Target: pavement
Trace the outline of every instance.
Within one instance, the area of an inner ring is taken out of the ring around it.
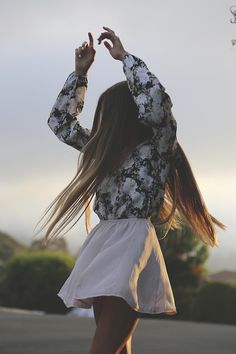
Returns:
[[[10,311],[2,308],[0,311],[0,354],[88,354],[90,346],[95,330],[95,322],[93,318],[89,318],[74,316],[44,314],[39,312],[21,311]],[[236,354],[236,326],[228,325],[193,322],[182,321],[170,319],[159,319],[141,318],[137,326],[133,336],[132,349],[132,354],[232,354]]]

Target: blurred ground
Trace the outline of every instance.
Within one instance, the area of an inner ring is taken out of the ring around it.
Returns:
[[[82,318],[74,316],[56,315],[46,315],[38,313],[6,311],[0,310],[0,354],[87,354],[89,350],[90,345],[95,329],[95,323],[93,318]],[[141,319],[136,329],[133,339],[133,354],[200,354],[236,354],[236,326],[226,325],[186,322],[169,319]]]

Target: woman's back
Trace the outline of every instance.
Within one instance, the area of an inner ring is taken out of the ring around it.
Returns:
[[[110,219],[136,217],[145,218],[157,213],[163,201],[165,188],[165,183],[169,168],[169,161],[164,159],[159,156],[156,146],[152,139],[137,145],[134,149],[126,158],[122,165],[105,178],[99,186],[97,190],[94,202],[93,209],[100,219]]]
[[[103,179],[97,189],[93,209],[100,219],[111,219],[133,217],[147,217],[157,213],[162,204],[164,197],[165,183],[170,167],[170,158],[177,145],[176,133],[177,125],[171,111],[172,103],[164,88],[156,77],[148,69],[145,63],[140,58],[127,53],[123,60],[123,68],[132,97],[137,106],[139,123],[153,130],[153,136],[140,143],[130,152],[121,165]],[[69,76],[51,112],[47,123],[61,141],[81,151],[90,139],[91,131],[81,126],[76,117],[82,110],[84,103],[84,97],[87,86],[87,78],[77,75],[73,72]],[[68,113],[65,115],[66,109]]]

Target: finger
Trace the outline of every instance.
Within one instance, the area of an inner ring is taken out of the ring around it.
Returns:
[[[82,55],[82,48],[80,45],[80,47],[75,49],[75,54],[78,58],[79,57]]]
[[[99,35],[102,36],[106,35],[115,37],[115,34],[107,31],[105,32],[103,32]]]
[[[81,46],[75,49],[76,54],[81,54],[82,50],[82,47]]]
[[[115,34],[115,32],[111,29],[108,27],[103,26],[103,28],[110,32],[111,33]]]
[[[109,39],[113,42],[115,39],[115,35],[111,33],[107,32],[105,32],[101,34],[98,39],[100,41],[104,39]]]
[[[104,41],[104,44],[109,51],[110,49],[111,51],[112,47],[109,43],[110,42]]]
[[[82,50],[86,48],[88,45],[87,41],[84,41],[82,44]]]
[[[102,32],[101,35],[107,34],[108,35],[115,37],[115,35],[116,37],[115,32],[111,31],[105,31],[107,32]]]
[[[93,37],[91,32],[88,32],[89,40],[89,46],[92,47],[93,47],[94,43]]]

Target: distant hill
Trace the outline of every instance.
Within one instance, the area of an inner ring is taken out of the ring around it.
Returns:
[[[45,250],[54,251],[61,251],[65,253],[69,253],[66,240],[62,237],[61,238],[50,240],[47,245],[44,245],[42,241],[43,241],[42,237],[41,239],[33,240],[33,241],[29,247],[29,251]]]
[[[205,280],[210,281],[216,281],[228,283],[235,283],[236,285],[236,271],[233,271],[223,270],[218,272],[210,274],[205,278]]]
[[[57,251],[61,251],[65,253],[69,253],[67,246],[66,240],[63,238],[61,238],[49,241],[47,245],[45,247],[42,243],[42,239],[33,240],[33,242],[28,246],[16,240],[15,238],[8,234],[4,232],[0,231],[0,266],[10,258],[14,255],[20,252],[24,251],[28,251],[30,252],[42,250]]]
[[[28,247],[13,238],[13,237],[6,233],[0,231],[0,263],[2,263],[6,261],[12,256],[17,253],[21,251],[24,251],[28,249]]]

